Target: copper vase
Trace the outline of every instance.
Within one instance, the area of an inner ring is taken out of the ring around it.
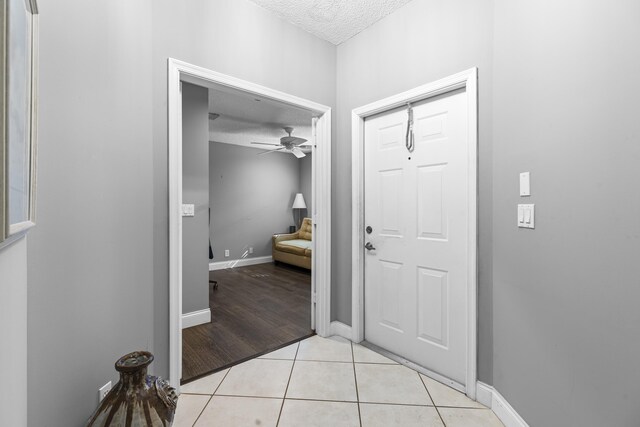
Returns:
[[[88,422],[87,427],[168,427],[172,425],[178,398],[174,388],[161,378],[147,375],[147,368],[154,358],[151,353],[144,351],[136,351],[121,357],[115,364],[115,368],[120,374],[120,380],[103,400]]]

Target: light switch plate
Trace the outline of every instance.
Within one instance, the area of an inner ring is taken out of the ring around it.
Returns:
[[[524,173],[520,173],[520,196],[529,196],[531,195],[530,188],[530,173],[528,172],[522,172]]]
[[[194,210],[194,204],[182,204],[182,216],[185,217],[192,217],[195,215]]]
[[[528,228],[532,229],[535,228],[535,204],[518,204],[518,215],[517,219],[518,227],[523,228]]]

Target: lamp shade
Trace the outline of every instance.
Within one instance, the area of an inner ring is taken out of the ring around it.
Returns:
[[[307,207],[302,193],[297,193],[294,200],[292,208],[295,209],[306,209]]]

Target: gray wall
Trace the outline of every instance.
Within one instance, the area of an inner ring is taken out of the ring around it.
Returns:
[[[304,158],[299,159],[300,186],[299,190],[303,195],[307,209],[299,211],[304,218],[304,216],[311,217],[313,210],[312,187],[312,153],[308,153]]]
[[[154,0],[152,9],[153,35],[153,182],[154,211],[153,215],[154,283],[154,309],[156,372],[166,376],[168,372],[168,253],[167,120],[167,58],[172,57],[327,105],[335,109],[336,50],[334,46],[284,21],[262,8],[246,0],[195,0],[187,2],[178,2],[171,0]],[[295,67],[290,66],[294,57]]]
[[[28,384],[30,426],[70,427],[83,425],[96,407],[98,388],[108,381],[118,379],[113,366],[117,358],[132,350],[154,350],[154,312],[153,297],[153,173],[151,51],[151,1],[119,2],[67,0],[40,0],[40,96],[37,225],[29,234],[28,259]],[[155,353],[162,361],[167,355]]]
[[[267,256],[271,256],[272,252],[271,238],[273,234],[288,232],[288,227],[294,223],[291,206],[296,192],[300,191],[300,161],[294,156],[288,153],[272,153],[265,155],[256,155],[264,150],[215,142],[209,144],[211,219],[212,217],[211,238],[215,262]],[[231,254],[228,258],[224,256],[224,249],[229,249]],[[248,255],[249,247],[254,247],[254,254]]]
[[[28,254],[28,352],[29,426],[67,427],[83,425],[97,404],[97,389],[108,380],[118,380],[112,365],[118,357],[134,349],[151,349],[157,357],[150,371],[168,376],[168,286],[167,57],[173,57],[335,107],[335,48],[246,0],[226,0],[106,2],[95,0],[40,0],[40,91],[38,225],[31,233]],[[290,67],[289,58],[296,58],[296,67]]]
[[[592,0],[544,1],[496,0],[495,29],[494,122],[494,385],[531,426],[638,426],[640,385],[640,329],[640,278],[640,222],[640,193],[636,185],[640,151],[640,109],[637,98],[640,93],[640,2],[633,0],[606,2]],[[536,203],[536,230],[515,227],[517,203]],[[518,173],[531,171],[531,198],[518,197]]]
[[[27,246],[26,239],[22,239],[0,250],[0,324],[0,339],[4,350],[0,352],[0,376],[3,381],[3,387],[6,392],[6,396],[0,400],[0,412],[3,425],[21,427],[27,424],[27,288]]]
[[[208,267],[209,199],[209,150],[208,89],[183,82],[182,91],[182,131],[183,135],[182,146],[183,174],[183,203],[194,204],[194,217],[183,217],[183,238],[182,242],[183,254],[183,314],[201,310],[209,308],[209,271]]]
[[[492,124],[491,120],[492,98],[492,1],[442,0],[415,0],[338,47],[338,78],[337,82],[338,106],[336,125],[338,136],[333,152],[333,239],[332,262],[333,269],[332,317],[351,325],[351,221],[343,219],[351,217],[351,109],[476,66],[479,68],[479,271],[479,378],[490,384],[492,380],[492,271],[492,157]]]

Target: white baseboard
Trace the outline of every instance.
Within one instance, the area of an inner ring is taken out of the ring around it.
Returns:
[[[492,403],[493,387],[490,386],[482,382],[478,381],[476,391],[476,398],[477,402],[491,409]]]
[[[476,397],[478,402],[492,409],[492,410],[501,421],[505,427],[529,427],[525,420],[521,417],[502,395],[494,388],[482,382],[477,382]]]
[[[211,322],[211,314],[210,307],[206,309],[197,311],[184,314],[182,314],[182,329],[183,329]]]
[[[521,417],[502,395],[498,391],[494,389],[493,392],[492,404],[491,408],[506,427],[529,427],[525,420]]]
[[[233,260],[214,262],[209,263],[209,271],[221,270],[223,269],[239,267],[267,263],[271,263],[273,260],[271,256],[261,256],[263,257],[248,258]]]
[[[335,335],[340,336],[349,340],[353,339],[352,338],[352,330],[351,326],[349,326],[341,322],[337,321],[332,321],[330,324],[330,334],[331,336]]]

